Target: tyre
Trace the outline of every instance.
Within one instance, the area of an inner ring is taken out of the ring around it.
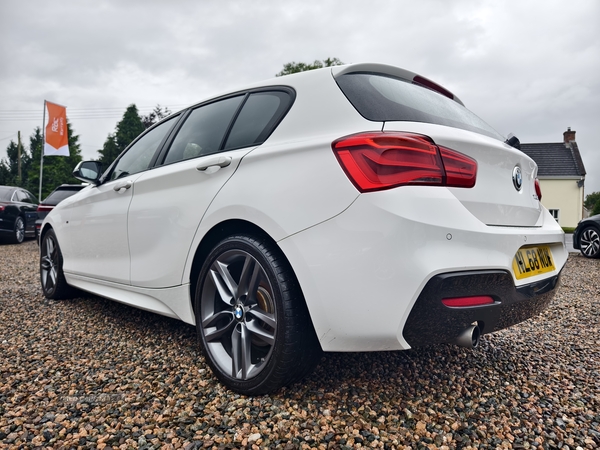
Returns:
[[[22,217],[21,216],[17,216],[15,220],[14,229],[13,231],[12,242],[15,243],[19,244],[23,242],[25,238],[25,223]]]
[[[214,247],[206,259],[200,272],[196,289],[195,302],[196,324],[200,343],[210,367],[223,384],[233,390],[246,395],[258,395],[272,392],[301,378],[312,370],[320,355],[321,351],[298,283],[288,262],[275,245],[265,239],[244,235],[227,237]]]
[[[600,258],[600,234],[596,228],[590,226],[582,230],[579,240],[581,253],[585,256],[589,258]]]
[[[40,244],[40,278],[42,290],[45,297],[49,299],[63,299],[69,297],[72,291],[70,287],[67,283],[63,271],[63,260],[61,251],[55,234],[53,230],[48,230],[42,237]]]

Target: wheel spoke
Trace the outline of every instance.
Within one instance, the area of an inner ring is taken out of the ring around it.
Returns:
[[[52,266],[53,265],[51,259],[47,256],[43,256],[41,262],[41,267],[46,271],[50,270],[50,269]]]
[[[242,271],[238,288],[240,298],[245,295],[247,299],[245,303],[255,303],[255,293],[259,283],[261,268],[254,258],[247,254]]]
[[[210,270],[210,274],[213,282],[219,294],[219,296],[223,302],[230,306],[234,303],[235,300],[234,295],[224,279],[220,273],[214,270]]]
[[[245,323],[248,330],[249,330],[253,337],[257,338],[264,343],[269,345],[273,345],[275,341],[274,332],[267,331],[254,321],[249,321]]]
[[[252,315],[255,318],[261,321],[267,325],[272,328],[276,328],[276,320],[274,315],[266,312],[258,307],[258,305],[254,305],[249,308],[248,313]]]
[[[233,316],[233,313],[229,311],[222,311],[203,320],[202,325],[205,330],[205,335],[207,342],[211,342],[220,341],[223,336],[229,334],[232,330],[236,323]],[[207,328],[212,327],[220,320],[227,319],[230,321],[223,327],[218,329],[212,330],[207,330]]]
[[[49,259],[53,260],[54,259],[53,255],[54,251],[54,243],[52,239],[48,238],[45,242],[46,244],[46,255]]]
[[[55,267],[52,267],[49,272],[49,278],[51,282],[51,285],[55,287],[56,283],[57,276]]]
[[[247,379],[249,371],[252,367],[251,358],[251,336],[245,324],[240,322],[233,330],[232,339],[232,377],[240,379]]]
[[[44,288],[48,292],[52,291],[56,283],[56,272],[54,267],[50,263],[50,266],[46,269],[42,270],[42,280]]]

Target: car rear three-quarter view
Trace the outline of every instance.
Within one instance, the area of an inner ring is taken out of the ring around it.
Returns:
[[[82,162],[74,174],[92,185],[59,204],[47,217],[42,227],[40,271],[45,294],[51,298],[65,297],[71,286],[196,325],[201,347],[214,374],[230,388],[249,395],[271,392],[302,377],[315,365],[320,351],[363,351],[400,350],[443,342],[475,347],[481,335],[512,326],[541,312],[553,297],[567,256],[562,229],[541,204],[536,163],[518,149],[518,140],[506,140],[469,110],[451,92],[419,75],[384,64],[355,64],[306,72],[266,81],[207,100],[171,116],[138,138],[102,175],[95,162]]]

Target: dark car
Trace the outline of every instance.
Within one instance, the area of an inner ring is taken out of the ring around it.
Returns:
[[[60,202],[78,192],[86,186],[85,184],[64,184],[59,186],[53,191],[38,205],[37,209],[38,217],[35,223],[36,230],[36,234],[39,235],[39,231],[41,227],[43,220],[50,211]]]
[[[37,198],[28,191],[22,188],[9,186],[0,186],[0,238],[5,238],[14,243],[21,243],[27,237],[36,237],[35,221],[38,219],[37,210]]]
[[[573,234],[573,246],[575,249],[579,249],[584,256],[590,258],[600,258],[600,214],[582,220],[579,223]]]

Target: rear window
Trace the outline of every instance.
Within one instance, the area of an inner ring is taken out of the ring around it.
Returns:
[[[57,190],[51,193],[43,202],[46,205],[51,205],[56,206],[60,202],[65,199],[71,196],[82,189],[80,188],[74,188],[72,189],[65,189]]]
[[[340,88],[351,103],[364,118],[374,121],[405,121],[422,122],[443,125],[467,130],[492,137],[501,140],[505,140],[495,130],[466,108],[453,100],[429,89],[408,81],[380,74],[366,73],[352,73],[339,76],[336,80]]]
[[[12,195],[14,191],[14,189],[13,188],[0,186],[0,201],[7,201],[5,202],[11,201]]]

